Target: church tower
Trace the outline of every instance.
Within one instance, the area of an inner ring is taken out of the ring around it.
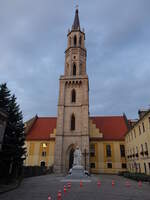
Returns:
[[[82,164],[85,168],[85,169],[89,170],[89,86],[88,77],[86,71],[86,56],[85,39],[85,35],[84,30],[81,30],[80,25],[78,13],[78,9],[75,10],[75,16],[71,31],[69,29],[67,37],[68,41],[67,44],[67,48],[65,52],[65,64],[64,75],[60,76],[59,94],[58,105],[58,112],[56,134],[55,148],[54,165],[54,169],[55,173],[64,173],[68,171],[72,167],[73,161],[73,152],[77,145],[80,149],[82,154]]]

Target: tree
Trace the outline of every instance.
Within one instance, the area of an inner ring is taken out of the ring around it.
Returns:
[[[5,132],[3,145],[2,147],[2,151],[0,154],[0,160],[2,164],[3,162],[2,168],[3,176],[6,177],[9,175],[9,177],[17,178],[20,175],[23,163],[23,161],[25,158],[26,148],[25,150],[24,144],[25,140],[24,131],[23,116],[19,106],[16,101],[16,99],[15,94],[11,95],[10,92],[7,87],[6,83],[0,85],[0,108],[1,108],[6,111],[8,115],[8,119]]]

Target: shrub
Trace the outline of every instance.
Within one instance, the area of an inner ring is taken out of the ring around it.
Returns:
[[[137,181],[141,181],[150,182],[150,175],[147,175],[143,173],[138,173],[124,172],[123,175],[124,177],[132,179]]]

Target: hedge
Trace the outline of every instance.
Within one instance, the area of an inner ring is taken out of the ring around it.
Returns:
[[[150,175],[147,175],[143,173],[136,173],[126,172],[122,172],[118,174],[121,175],[127,178],[128,178],[138,181],[150,182]]]
[[[38,166],[24,166],[23,169],[23,176],[24,178],[29,177],[37,176],[49,174],[53,172],[53,167],[48,167],[50,168]]]

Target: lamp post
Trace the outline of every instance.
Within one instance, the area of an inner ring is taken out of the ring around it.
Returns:
[[[86,149],[84,149],[85,159],[85,171],[86,169]]]

